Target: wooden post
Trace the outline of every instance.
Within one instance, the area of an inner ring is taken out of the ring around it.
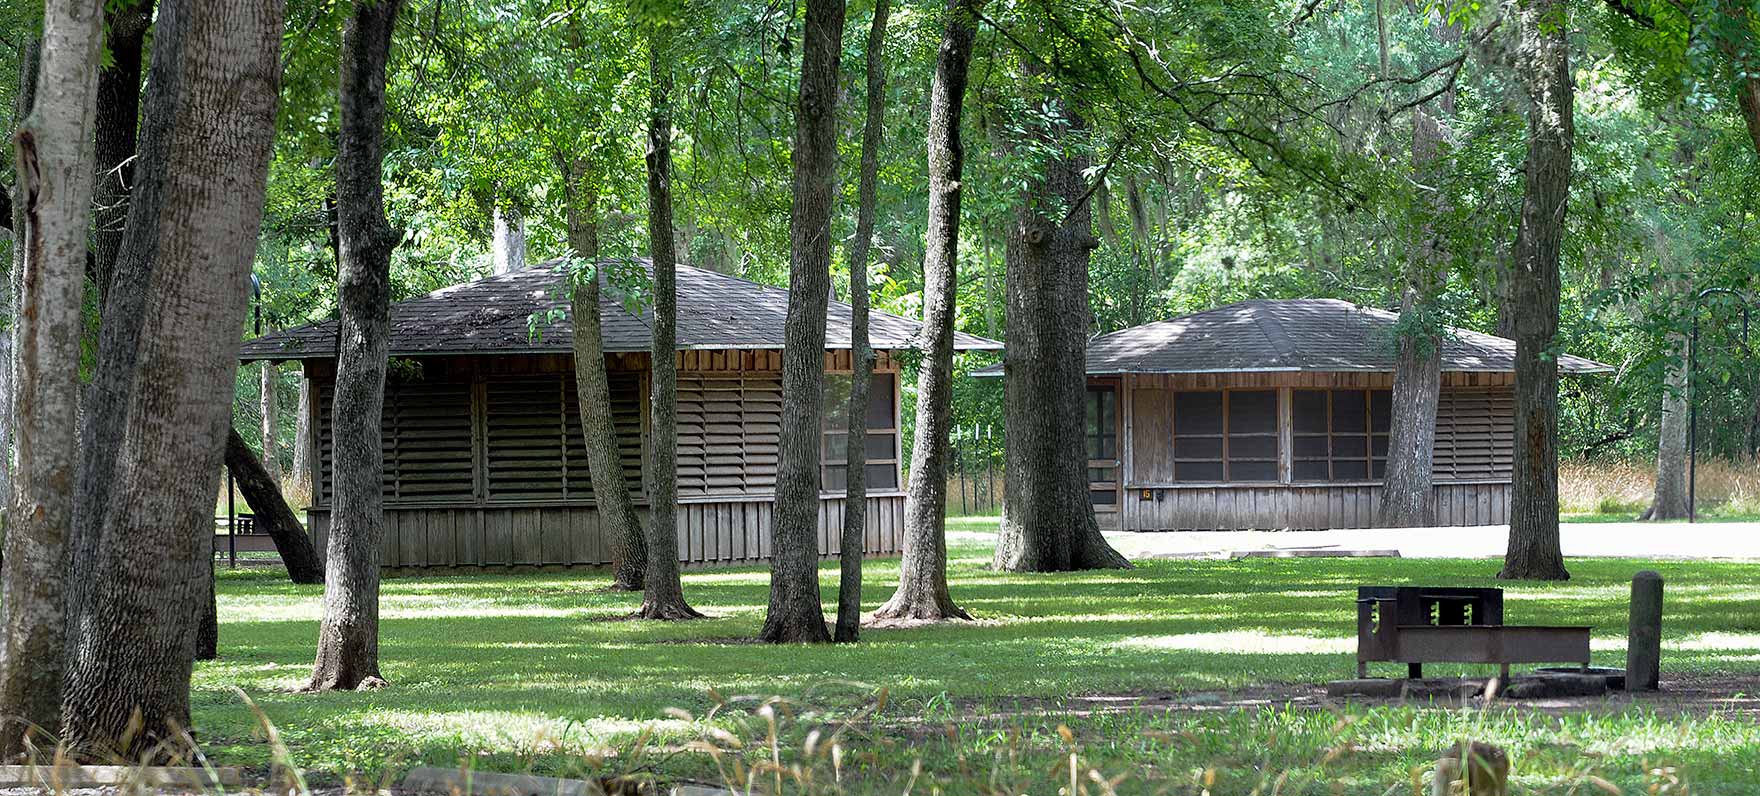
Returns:
[[[1627,691],[1658,690],[1660,677],[1660,640],[1663,600],[1663,580],[1658,572],[1645,570],[1635,574],[1632,582],[1626,672],[1626,687]]]

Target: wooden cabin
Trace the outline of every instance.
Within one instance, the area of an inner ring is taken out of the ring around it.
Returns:
[[[1089,342],[1087,432],[1091,498],[1102,528],[1124,530],[1313,529],[1373,527],[1386,470],[1397,314],[1330,299],[1250,300],[1099,336]],[[1514,436],[1514,341],[1463,329],[1452,329],[1443,344],[1441,386],[1432,463],[1437,524],[1452,526],[1508,523]],[[1566,354],[1558,357],[1561,374],[1609,373],[1606,365]]]
[[[391,310],[390,357],[383,416],[385,539],[383,564],[388,568],[592,566],[610,563],[594,504],[576,396],[570,320],[550,316],[566,304],[561,277],[552,264],[481,279],[395,304]],[[769,555],[781,412],[781,356],[788,291],[701,269],[678,267],[678,548],[686,564],[756,562]],[[896,554],[901,546],[904,495],[900,467],[899,350],[909,347],[921,324],[913,320],[874,311],[870,337],[877,354],[867,415],[867,554]],[[629,488],[645,518],[647,508],[651,308],[632,314],[619,290],[607,283],[601,305],[612,404]],[[338,323],[331,320],[265,335],[243,345],[242,360],[299,361],[311,387],[316,471],[308,522],[322,551],[331,507],[331,415]],[[850,307],[832,301],[827,322],[825,419],[821,437],[820,553],[838,553],[844,500],[847,400],[850,377]],[[963,350],[1001,348],[993,341],[959,334],[955,346]]]

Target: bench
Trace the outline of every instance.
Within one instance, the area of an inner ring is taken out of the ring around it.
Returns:
[[[1511,663],[1573,663],[1586,670],[1590,661],[1589,626],[1528,626],[1503,624],[1502,589],[1491,588],[1409,587],[1359,586],[1357,602],[1358,676],[1366,679],[1370,661],[1406,662],[1409,678],[1421,678],[1423,663],[1499,664],[1499,677],[1507,683]]]

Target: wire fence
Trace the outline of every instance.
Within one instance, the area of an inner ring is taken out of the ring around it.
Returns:
[[[1004,487],[1003,464],[1003,440],[1001,432],[993,426],[974,424],[970,426],[956,426],[950,435],[951,455],[948,484],[948,514],[958,516],[993,515],[1000,512]]]

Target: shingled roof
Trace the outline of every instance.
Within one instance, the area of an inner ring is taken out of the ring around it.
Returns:
[[[1331,299],[1259,300],[1246,301],[1098,336],[1087,344],[1087,373],[1092,374],[1313,371],[1393,371],[1395,366],[1394,329],[1398,314]],[[1452,327],[1443,342],[1442,371],[1513,371],[1516,344],[1508,339]],[[1574,374],[1611,372],[1610,366],[1565,353],[1559,357],[1560,372]],[[1000,364],[974,374],[988,376],[1002,375]]]
[[[482,278],[392,305],[389,353],[395,356],[507,353],[560,353],[572,351],[572,325],[568,317],[542,325],[542,333],[534,339],[528,319],[566,305],[555,260],[525,270]],[[788,290],[680,264],[677,269],[678,349],[782,349]],[[243,361],[330,358],[336,355],[338,321],[327,320],[269,334],[243,343],[240,356]],[[652,307],[644,307],[639,317],[628,312],[614,289],[602,292],[601,307],[606,352],[648,351],[651,346]],[[909,348],[921,325],[914,320],[874,310],[870,320],[870,339],[875,349]],[[851,309],[846,303],[832,301],[827,310],[827,349],[850,348]],[[1000,350],[999,342],[956,332],[955,347],[961,350]],[[641,263],[651,273],[651,262]]]

